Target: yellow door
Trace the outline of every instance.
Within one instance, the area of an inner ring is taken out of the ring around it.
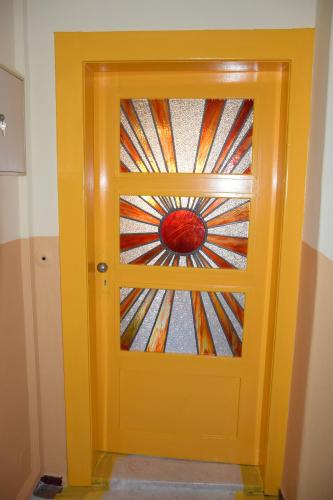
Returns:
[[[96,74],[94,87],[95,173],[95,261],[107,264],[107,272],[97,272],[96,394],[94,403],[97,426],[97,448],[109,451],[250,464],[258,463],[260,431],[270,303],[276,181],[281,89],[279,76],[269,70],[233,73],[171,63],[168,67],[150,65],[133,67],[125,66],[115,71]]]

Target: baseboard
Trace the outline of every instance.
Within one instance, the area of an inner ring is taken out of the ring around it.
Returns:
[[[24,483],[15,499],[16,500],[29,500],[41,474],[41,470],[35,471],[37,470],[33,471],[32,471]]]

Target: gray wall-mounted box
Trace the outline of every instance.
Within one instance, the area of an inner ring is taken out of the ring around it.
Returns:
[[[0,67],[0,175],[25,174],[25,129],[24,124],[25,120],[24,111],[24,83],[23,79]]]

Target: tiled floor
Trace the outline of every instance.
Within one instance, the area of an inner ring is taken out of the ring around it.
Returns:
[[[66,487],[62,493],[56,496],[57,500],[181,500],[240,500],[244,499],[255,500],[265,499],[261,493],[262,489],[261,480],[257,468],[227,464],[209,463],[136,456],[114,455],[106,453],[100,453],[97,457],[93,485],[88,488],[83,488]],[[36,496],[31,499],[38,500]]]

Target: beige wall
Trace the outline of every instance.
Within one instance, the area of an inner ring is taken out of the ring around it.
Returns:
[[[299,485],[296,499],[302,500],[331,500],[333,496],[333,400],[332,377],[333,341],[333,296],[332,292],[333,276],[333,261],[309,247],[305,247],[303,255],[305,267],[303,276],[308,274],[309,265],[316,270],[316,283],[314,289],[301,290],[300,316],[298,344],[300,350],[302,350],[302,336],[312,337],[307,376],[307,388],[304,417],[303,435],[299,465]],[[313,310],[313,322],[304,324],[302,317],[303,311],[312,306]]]
[[[0,377],[0,391],[6,395],[11,392],[10,404],[1,411],[0,436],[6,437],[6,443],[0,442],[0,463],[7,465],[0,470],[0,497],[7,500],[26,499],[41,473],[61,475],[66,482],[66,449],[64,387],[62,361],[59,266],[58,257],[58,238],[48,238],[47,234],[39,238],[30,238],[32,231],[32,197],[31,136],[29,91],[30,87],[26,21],[27,5],[26,0],[0,0],[0,64],[25,76],[27,119],[26,124],[27,176],[0,176],[0,271],[7,270],[0,273],[1,329],[0,367],[7,367],[12,363],[12,371],[5,377]],[[51,196],[39,186],[34,188],[37,197],[45,195],[43,202],[46,207]],[[45,210],[41,210],[37,218],[44,214]],[[42,255],[46,257],[45,261],[41,259]]]
[[[36,348],[33,325],[33,314],[31,300],[30,260],[26,245],[20,240],[21,228],[21,219],[20,214],[22,206],[20,198],[22,179],[16,176],[0,176],[0,396],[1,400],[0,425],[0,498],[8,500],[26,500],[40,474],[39,443],[38,389],[36,367]],[[22,52],[22,45],[16,43],[19,31],[21,41],[22,17],[16,15],[20,7],[19,0],[0,0],[0,64],[20,73],[24,73],[23,58],[18,55]]]
[[[30,478],[34,481],[32,462],[32,450],[30,418],[27,356],[24,309],[22,268],[21,263],[21,249],[19,240],[0,245],[0,333],[0,398],[1,402],[0,423],[1,440],[0,451],[0,498],[13,500],[21,493],[22,488]]]
[[[333,274],[333,261],[311,247],[304,242],[303,247],[298,323],[296,341],[288,435],[284,477],[282,489],[287,500],[331,500],[333,496],[333,476],[332,472],[333,456],[333,401],[332,378],[333,340],[333,296],[332,292]]]
[[[0,245],[0,396],[2,403],[0,417],[0,498],[7,500],[27,500],[37,480],[42,473],[61,475],[66,482],[66,438],[64,408],[64,389],[63,370],[59,363],[62,358],[61,325],[59,282],[58,237],[39,237],[41,238],[18,239]]]
[[[332,224],[333,202],[332,192],[333,180],[333,56],[332,17],[333,3],[329,0],[319,0],[317,8],[316,37],[312,107],[312,114],[305,217],[297,333],[295,348],[294,364],[284,476],[282,489],[287,500],[329,500],[333,498],[333,393],[332,389],[333,371],[333,295],[332,291],[333,277],[333,237]]]
[[[66,456],[66,439],[65,416],[64,385],[61,325],[60,290],[58,237],[37,237],[30,239],[30,246],[32,267],[35,322],[35,330],[38,346],[39,385],[40,393],[40,412],[41,468],[44,473],[62,476],[66,482],[67,469]]]

